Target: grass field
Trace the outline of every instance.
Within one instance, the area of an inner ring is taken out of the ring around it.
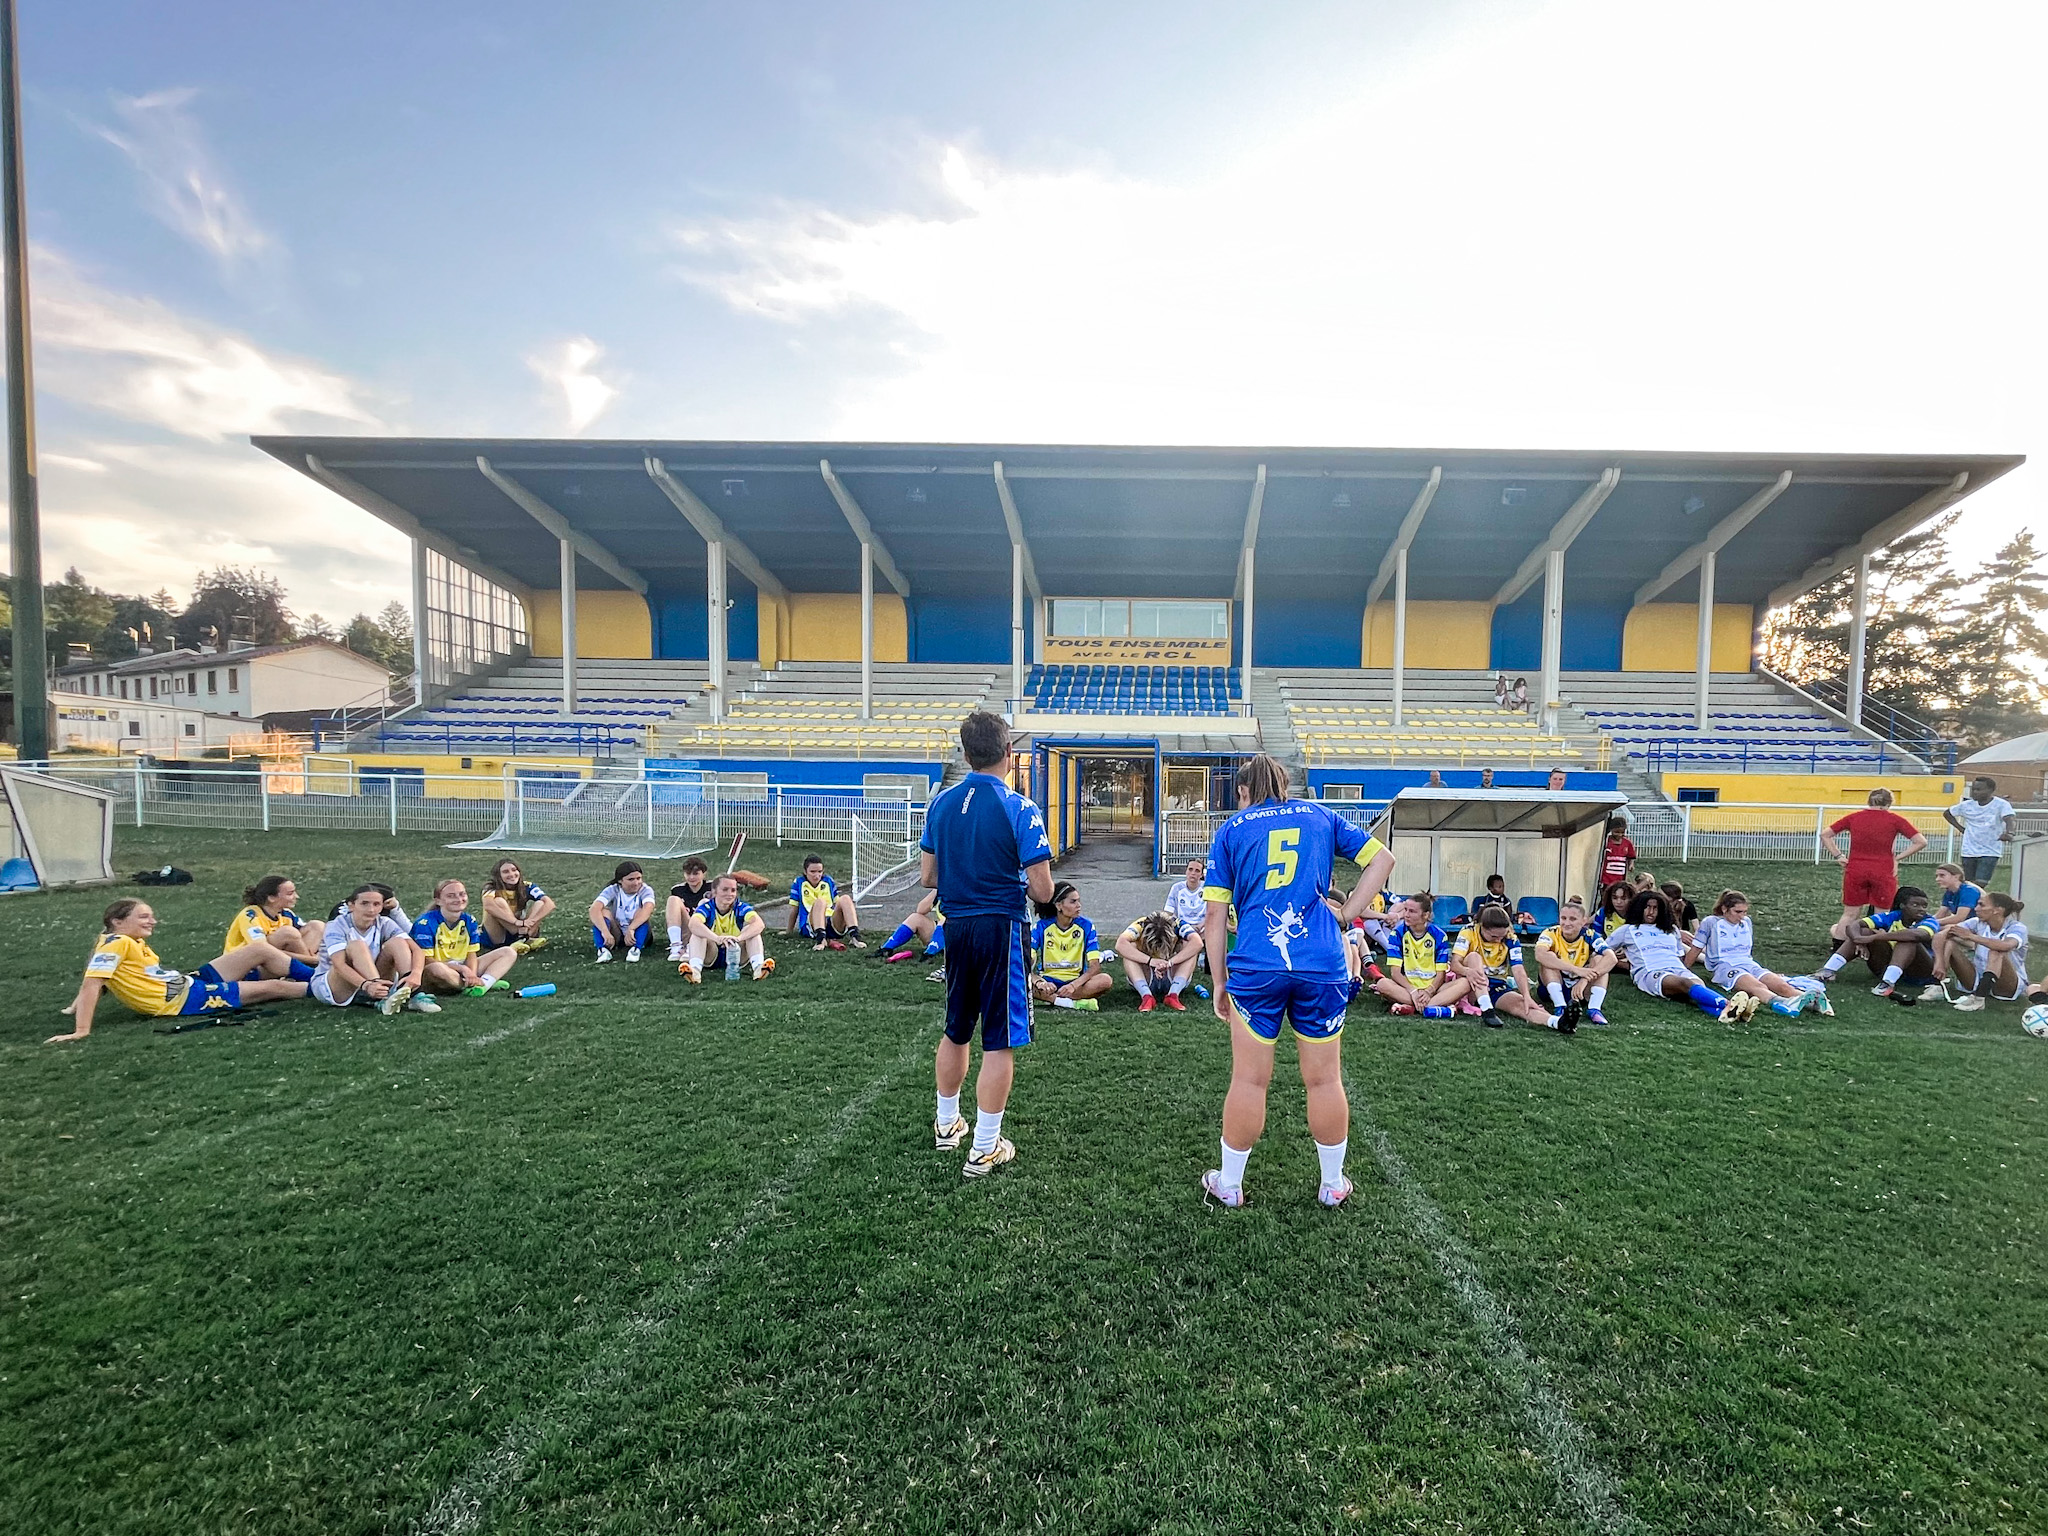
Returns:
[[[2048,1052],[2005,1010],[1900,1009],[1838,985],[1839,1017],[1726,1028],[1622,989],[1613,1028],[1576,1037],[1401,1020],[1361,1005],[1347,1034],[1356,1201],[1322,1211],[1298,1085],[1281,1076],[1242,1212],[1203,1206],[1194,1180],[1213,1160],[1229,1042],[1207,1014],[1052,1016],[1023,1060],[1009,1124],[1020,1161],[974,1185],[928,1141],[938,992],[922,971],[775,943],[771,981],[686,988],[666,964],[592,969],[573,920],[513,980],[558,982],[550,1000],[457,1000],[437,1019],[287,1007],[245,1026],[165,1038],[107,1005],[89,1042],[49,1047],[109,893],[96,890],[0,902],[0,967],[11,997],[0,1046],[0,1529],[8,1532],[747,1531],[2004,1531],[2048,1530]],[[281,860],[322,907],[365,873],[416,894],[437,873],[477,875],[486,856],[371,836],[124,832],[116,867],[182,863],[198,883],[152,894],[168,964],[211,957],[247,879]],[[1790,969],[1818,963],[1829,876],[1806,865],[1693,866],[1680,872],[1695,894],[1735,879],[1758,900],[1759,950]],[[528,856],[528,872],[580,908],[607,861]]]

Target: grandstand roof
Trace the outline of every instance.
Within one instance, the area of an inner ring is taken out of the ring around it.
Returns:
[[[1053,595],[1224,597],[1232,595],[1259,469],[1266,471],[1256,544],[1258,590],[1349,601],[1370,586],[1434,469],[1442,475],[1410,548],[1409,594],[1414,600],[1487,600],[1506,587],[1610,468],[1620,475],[1571,546],[1566,575],[1572,601],[1626,601],[1661,579],[1660,598],[1690,602],[1698,587],[1690,568],[1670,574],[1727,517],[1762,494],[1768,502],[1718,550],[1716,596],[1727,603],[1779,600],[1853,562],[1859,544],[1885,542],[2020,464],[2020,456],[1744,454],[1395,449],[259,437],[255,445],[405,530],[425,532],[530,588],[556,584],[558,537],[479,468],[479,458],[552,511],[585,543],[578,581],[594,589],[630,585],[593,558],[593,549],[658,591],[701,588],[705,543],[646,469],[657,459],[789,590],[856,591],[859,542],[819,463],[826,461],[916,595],[990,598],[1010,591],[1009,538],[993,465],[1001,462],[1042,589]]]

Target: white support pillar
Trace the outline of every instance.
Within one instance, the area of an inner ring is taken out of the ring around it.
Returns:
[[[1715,596],[1716,552],[1709,548],[1700,556],[1696,666],[1695,730],[1703,732],[1708,729]]]
[[[727,616],[727,564],[724,542],[711,540],[706,546],[707,572],[707,644],[710,718],[715,722],[725,718],[729,646]]]
[[[411,538],[411,584],[414,660],[414,699],[417,706],[423,708],[427,705],[430,680],[427,559],[427,547],[420,537]]]
[[[863,541],[861,547],[860,629],[861,633],[861,719],[871,719],[873,690],[874,592],[874,563],[871,545]]]
[[[1558,728],[1556,701],[1561,690],[1561,643],[1565,549],[1553,548],[1545,552],[1544,569],[1543,623],[1541,651],[1541,697],[1539,705],[1541,729],[1554,734]]]
[[[1247,546],[1243,552],[1242,640],[1241,660],[1244,676],[1244,696],[1248,701],[1251,696],[1250,677],[1253,661],[1255,569],[1255,550]]]
[[[1010,695],[1013,700],[1021,701],[1024,695],[1027,662],[1025,642],[1025,551],[1021,542],[1013,545],[1012,578],[1012,683]],[[1020,701],[1012,707],[1022,709]]]
[[[1408,549],[1404,546],[1395,550],[1392,673],[1392,721],[1394,730],[1404,729],[1404,690],[1408,573]]]
[[[1860,726],[1865,682],[1870,564],[1870,556],[1866,553],[1857,560],[1853,590],[1849,669],[1846,681],[1846,713],[1852,725]]]
[[[561,539],[560,543],[560,593],[562,672],[562,694],[561,713],[565,716],[575,714],[577,707],[576,668],[577,652],[577,585],[576,568],[577,552],[569,539]]]

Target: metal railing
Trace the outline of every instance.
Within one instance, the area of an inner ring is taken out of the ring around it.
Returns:
[[[1832,823],[1862,807],[1851,804],[1762,803],[1754,804],[1631,802],[1626,810],[1631,822],[1629,834],[1643,860],[1675,858],[1682,863],[1695,859],[1822,862],[1827,859],[1823,834]],[[1956,861],[1960,834],[1946,823],[1939,809],[1894,807],[1928,838],[1928,845],[1905,862],[1930,865]],[[2048,832],[2048,808],[2028,808],[2016,812],[2017,832],[2023,836]]]
[[[1931,772],[1954,773],[1957,762],[1958,742],[1946,736],[1938,725],[1865,693],[1855,726],[1879,736],[1922,760]],[[1849,721],[1849,692],[1845,678],[1829,676],[1799,681],[1762,669],[1776,681],[1813,700],[1845,721]]]
[[[621,747],[636,752],[649,745],[654,728],[587,724],[508,721],[500,725],[465,724],[447,721],[419,721],[376,731],[374,748],[365,742],[357,750],[404,752],[437,752],[443,755],[473,754],[481,750],[542,752],[551,750],[568,754],[614,756]],[[344,750],[350,738],[339,734],[329,741],[316,732],[316,750]]]
[[[1862,743],[1863,751],[1843,751],[1840,743],[1813,743],[1804,747],[1788,742],[1751,742],[1731,740],[1716,748],[1693,742],[1624,740],[1616,745],[1628,758],[1641,760],[1647,772],[1669,771],[1688,765],[1709,765],[1772,772],[1924,773],[1927,764],[1921,756]]]
[[[1005,709],[1013,720],[1018,714],[1041,714],[1065,717],[1144,717],[1150,719],[1186,719],[1190,720],[1255,719],[1255,708],[1246,700],[1236,700],[1220,705],[1192,709],[1170,704],[1118,706],[1098,701],[1098,707],[1076,708],[1071,703],[1049,707],[1034,696],[1004,699]]]

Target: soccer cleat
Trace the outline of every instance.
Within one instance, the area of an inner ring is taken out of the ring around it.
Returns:
[[[411,996],[410,986],[403,984],[394,984],[384,998],[378,1003],[378,1012],[387,1017],[397,1014],[405,1007]]]
[[[1504,1017],[1494,1008],[1489,1007],[1481,1012],[1481,1020],[1484,1027],[1494,1029],[1503,1028],[1505,1023]]]
[[[1894,985],[1889,982],[1881,981],[1871,988],[1871,995],[1882,998],[1894,996]]]
[[[1092,998],[1072,1000],[1072,1008],[1081,1011],[1099,1011],[1099,1002]]]
[[[1602,1009],[1589,1007],[1585,1010],[1584,1022],[1597,1027],[1606,1027],[1609,1022]]]
[[[528,953],[537,952],[547,947],[549,940],[543,936],[536,936],[526,941]]]
[[[596,964],[602,964],[611,963],[614,959],[614,952],[608,948],[599,950],[596,957]]]
[[[1152,993],[1148,992],[1141,997],[1138,1007],[1139,1012],[1144,1013],[1153,1011],[1156,1005],[1156,1001]]]
[[[764,958],[761,962],[759,968],[753,971],[752,980],[759,982],[775,972],[776,964],[774,958]]]
[[[1763,1005],[1763,999],[1753,994],[1742,994],[1742,1001],[1743,1005],[1742,1018],[1743,1022],[1752,1021]]]
[[[1584,1013],[1584,1005],[1578,1000],[1569,1000],[1557,1016],[1556,1029],[1561,1034],[1570,1035],[1576,1033]]]
[[[1223,1182],[1221,1169],[1209,1169],[1202,1175],[1201,1184],[1206,1199],[1211,1197],[1226,1208],[1240,1208],[1246,1202],[1242,1185],[1226,1186]]]
[[[516,955],[524,955],[531,952],[532,940],[520,939],[512,942],[510,946]]]
[[[1164,1000],[1165,1006],[1173,1011],[1182,1012],[1186,1011],[1186,1007],[1179,994],[1170,992]]]
[[[948,1124],[933,1123],[935,1150],[946,1151],[955,1150],[969,1134],[969,1126],[964,1117],[957,1116]]]
[[[462,995],[471,998],[479,998],[485,996],[491,989],[490,983],[479,983],[463,989]]]
[[[1810,1010],[1826,1017],[1835,1017],[1835,1010],[1825,991],[1807,993],[1806,1005]]]
[[[1742,994],[1735,994],[1726,998],[1717,1016],[1717,1022],[1724,1023],[1741,1022],[1743,1015],[1741,1009]]]
[[[1771,1011],[1785,1017],[1796,1017],[1803,1011],[1804,1005],[1803,999],[1774,998],[1769,1005]]]
[[[1953,1004],[1957,999],[1950,990],[1946,978],[1928,983],[1923,987],[1920,996],[1920,1001],[1941,1001]]]
[[[678,965],[678,973],[691,985],[701,985],[701,972],[686,960]]]
[[[1391,1005],[1390,1012],[1397,1016],[1413,1016],[1416,1012],[1414,1005],[1406,1003],[1396,1003]]]
[[[963,1177],[971,1179],[986,1176],[997,1168],[1014,1160],[1016,1156],[1016,1148],[1009,1139],[999,1137],[994,1146],[985,1153],[971,1152],[962,1169]]]
[[[442,1011],[440,1004],[432,997],[422,993],[412,995],[407,1004],[408,1011],[424,1014],[436,1014]]]
[[[670,944],[667,956],[668,962],[677,963],[683,961],[685,957],[684,948],[681,944]]]
[[[847,946],[834,946],[838,947],[850,947],[856,950],[864,950],[868,947],[858,935],[857,931],[850,931],[848,935]]]
[[[847,945],[843,942],[836,940],[828,940],[825,947],[827,947],[834,952],[843,952],[847,949]]]
[[[1341,1177],[1337,1184],[1320,1184],[1318,1190],[1318,1200],[1325,1208],[1335,1208],[1343,1204],[1353,1192],[1355,1187],[1352,1181],[1347,1177]]]
[[[1376,984],[1385,979],[1384,974],[1378,964],[1373,962],[1368,962],[1363,973],[1372,983]]]
[[[947,979],[947,971],[945,965],[941,964],[927,975],[927,980],[936,983],[945,983]]]
[[[1894,990],[1890,995],[1892,1001],[1900,1006],[1913,1007],[1918,1005],[1919,999],[1902,991]]]
[[[636,947],[629,950],[626,955],[626,963],[638,963],[642,958],[642,950]]]
[[[877,956],[886,964],[892,965],[916,959],[916,951],[912,949],[905,949],[894,954]]]
[[[1971,993],[1954,1000],[1953,1007],[1958,1010],[1971,1012],[1982,1011],[1986,1008],[1986,999],[1979,994]]]
[[[1455,1011],[1459,1014],[1476,1017],[1481,1015],[1483,1010],[1469,998],[1463,998],[1457,1003]]]
[[[1347,1006],[1356,1002],[1363,992],[1365,983],[1362,977],[1353,977],[1348,983]]]

